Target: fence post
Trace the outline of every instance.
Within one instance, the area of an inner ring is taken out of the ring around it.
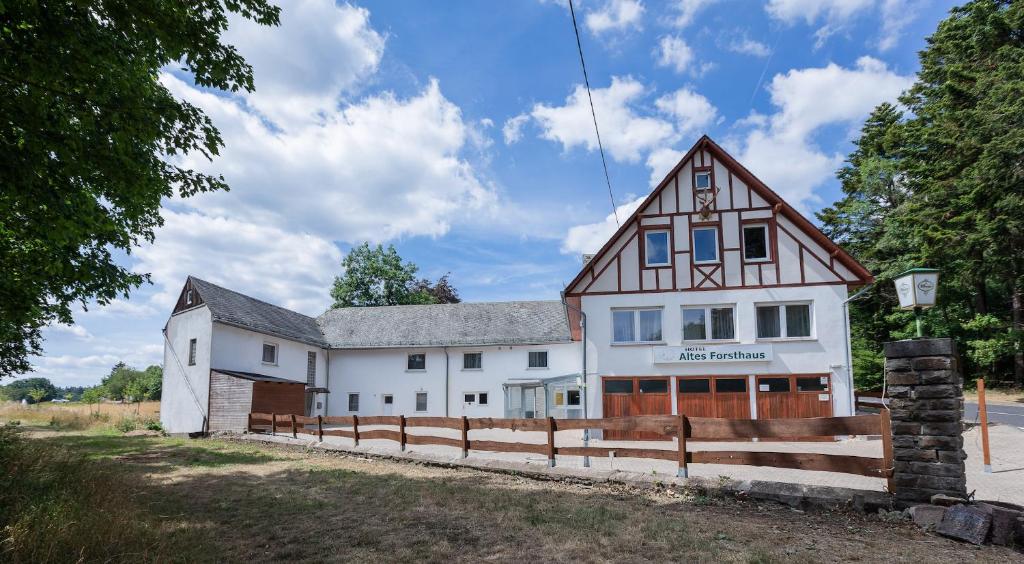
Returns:
[[[291,430],[293,437],[293,438],[297,438],[296,418],[295,414],[290,414],[291,426]]]
[[[317,425],[318,439],[321,443],[323,440],[323,430],[322,421],[323,419],[321,415],[317,415]]]
[[[462,458],[467,458],[468,456],[469,445],[468,434],[469,428],[469,424],[467,416],[462,416],[461,440],[462,442]]]
[[[687,429],[687,419],[684,413],[679,416],[678,431],[678,462],[677,477],[688,478],[687,455],[687,450],[686,441],[688,432]]]
[[[981,440],[983,452],[983,469],[984,473],[991,474],[992,470],[990,452],[987,409],[985,395],[985,385],[983,377],[977,380],[978,403]]]
[[[547,442],[548,464],[549,467],[555,467],[555,441],[554,437],[555,425],[555,419],[550,416],[547,419]]]
[[[276,436],[276,413],[272,412],[271,415],[271,432],[272,436]]]
[[[247,414],[247,430],[246,428],[247,433],[252,433],[253,431],[253,422],[252,414],[251,412]]]
[[[353,432],[354,446],[359,446],[359,439],[358,420],[358,416],[353,414]]]
[[[883,451],[883,469],[887,482],[887,488],[890,493],[894,493],[894,481],[893,477],[894,471],[894,456],[890,413],[888,407],[882,407],[880,410],[880,433],[882,441]]]
[[[399,415],[400,450],[404,452],[406,448],[406,419],[404,415]]]

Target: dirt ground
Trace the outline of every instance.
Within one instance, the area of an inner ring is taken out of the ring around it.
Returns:
[[[386,562],[494,561],[617,562],[687,561],[730,562],[842,562],[883,560],[898,562],[1007,562],[1021,559],[1021,554],[1000,548],[968,546],[925,533],[909,524],[849,513],[802,513],[781,506],[697,495],[684,490],[640,490],[614,485],[544,481],[465,468],[447,468],[287,446],[236,442],[222,439],[197,440],[59,433],[35,438],[79,450],[102,464],[114,464],[139,478],[143,485],[138,497],[150,512],[160,516],[168,534],[188,533],[198,541],[188,558],[215,561],[310,562],[333,561]]]

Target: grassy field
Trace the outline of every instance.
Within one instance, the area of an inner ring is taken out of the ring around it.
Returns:
[[[15,446],[1,450],[0,519],[0,561],[218,561],[316,562],[325,561],[396,562],[624,561],[795,562],[884,560],[900,562],[1005,562],[1020,556],[1004,549],[970,547],[923,533],[909,525],[846,513],[806,514],[779,506],[697,496],[685,491],[639,491],[620,486],[548,482],[463,468],[452,469],[281,446],[217,439],[194,440],[160,437],[126,437],[104,432],[65,432],[46,427],[25,430],[32,438],[7,440]]]
[[[155,428],[159,420],[159,401],[149,401],[135,404],[115,403],[102,403],[89,405],[81,403],[56,403],[46,402],[24,406],[16,402],[0,402],[0,421],[16,421],[28,425],[45,425],[64,430],[110,429],[124,431],[146,428]]]

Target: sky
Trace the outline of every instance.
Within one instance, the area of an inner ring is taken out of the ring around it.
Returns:
[[[256,92],[228,94],[197,88],[189,74],[176,67],[163,70],[159,80],[178,97],[201,107],[219,128],[226,146],[212,162],[196,154],[179,158],[182,165],[224,176],[232,190],[166,201],[156,241],[117,259],[132,271],[150,274],[153,282],[102,308],[88,303],[72,325],[46,328],[43,357],[33,358],[35,373],[63,386],[96,384],[118,360],[139,367],[162,363],[162,329],[188,274],[316,317],[330,305],[329,290],[345,252],[362,242],[391,244],[431,279],[447,273],[465,301],[555,299],[581,267],[581,253],[596,251],[616,227],[596,141],[567,0],[336,2],[332,0],[295,0],[283,4],[280,27],[265,28],[234,17],[224,37],[254,67]],[[913,82],[918,52],[953,3],[922,0],[580,0],[574,4],[618,216],[626,218],[702,134],[708,134],[808,218],[840,197],[835,175],[868,113],[880,102],[893,101]]]

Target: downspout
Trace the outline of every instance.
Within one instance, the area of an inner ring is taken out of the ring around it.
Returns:
[[[324,348],[326,360],[325,365],[325,383],[324,387],[328,390],[328,393],[324,394],[323,413],[325,416],[329,414],[329,398],[331,394],[330,381],[330,367],[331,361],[330,356],[331,348]]]
[[[581,396],[584,419],[589,419],[588,408],[588,398],[589,392],[587,366],[587,316],[583,310],[572,305],[567,302],[565,297],[565,293],[562,291],[562,303],[566,308],[570,308],[580,314],[581,337],[582,347],[583,392]],[[584,443],[584,447],[589,447],[590,430],[585,427],[583,437]],[[590,456],[584,456],[584,467],[590,467]]]
[[[443,347],[446,361],[445,364],[445,417],[450,417],[449,410],[450,381],[449,358],[447,347]]]
[[[856,414],[856,406],[854,384],[854,377],[852,367],[852,348],[850,332],[850,321],[848,303],[864,295],[874,284],[867,285],[852,296],[843,301],[842,306],[844,321],[843,325],[845,345],[845,366],[849,381],[849,392],[850,412],[851,416]]]

